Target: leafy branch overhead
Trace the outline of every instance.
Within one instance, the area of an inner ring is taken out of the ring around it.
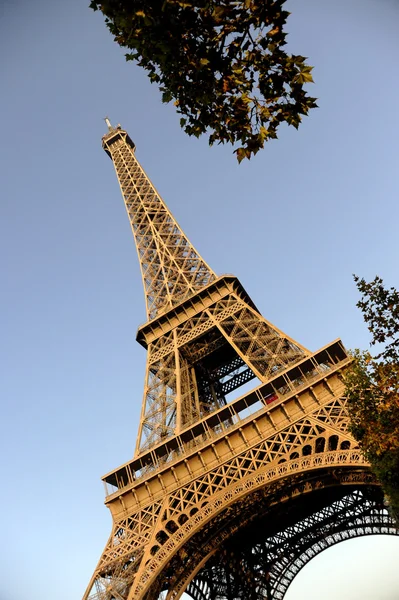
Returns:
[[[106,22],[117,43],[128,50],[127,60],[134,60],[147,71],[151,81],[159,85],[164,103],[173,101],[181,116],[180,123],[186,134],[197,136],[209,132],[209,143],[232,143],[239,161],[256,153],[269,139],[276,138],[279,125],[284,122],[298,128],[303,115],[307,115],[310,109],[316,107],[315,98],[309,97],[304,89],[304,85],[312,82],[312,68],[306,64],[304,57],[285,53],[286,35],[284,29],[289,12],[283,10],[284,0],[151,0],[92,0],[90,6],[95,10],[100,9],[106,17]]]

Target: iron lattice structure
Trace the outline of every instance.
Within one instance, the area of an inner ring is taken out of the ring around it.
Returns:
[[[381,491],[378,487],[365,485],[360,489],[337,488],[314,492],[312,498],[303,497],[288,504],[284,503],[264,512],[252,516],[252,523],[240,528],[239,532],[220,547],[194,579],[189,583],[187,592],[195,600],[253,598],[270,598],[281,600],[296,574],[316,555],[335,544],[356,537],[383,533],[397,535],[398,531],[384,503]]]
[[[177,600],[185,590],[196,600],[280,600],[296,572],[314,554],[348,536],[379,532],[396,533],[395,527],[381,501],[381,492],[369,472],[369,467],[348,430],[343,374],[351,360],[339,339],[313,354],[264,318],[238,280],[232,276],[217,277],[188,240],[137,161],[133,141],[120,126],[113,128],[107,119],[109,131],[103,138],[103,148],[113,161],[136,242],[145,292],[148,320],[138,331],[137,340],[147,351],[146,380],[135,457],[103,478],[107,491],[106,504],[112,513],[113,530],[84,596],[84,600],[154,600],[161,595]],[[237,397],[237,390],[253,379],[255,388]]]

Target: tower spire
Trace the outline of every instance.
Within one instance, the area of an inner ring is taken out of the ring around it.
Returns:
[[[147,317],[151,320],[194,294],[217,277],[186,237],[135,157],[135,146],[127,133],[119,125],[113,129],[107,116],[106,121],[109,131],[103,138],[103,148],[113,161],[135,239],[141,270],[147,309]]]
[[[105,117],[104,120],[107,126],[109,131],[112,131],[113,128],[110,121],[108,117]]]

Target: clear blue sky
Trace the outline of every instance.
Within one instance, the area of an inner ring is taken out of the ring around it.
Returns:
[[[313,351],[339,336],[348,347],[368,347],[368,333],[355,306],[357,295],[350,275],[354,272],[371,279],[378,272],[389,285],[399,286],[398,260],[399,20],[399,3],[395,0],[303,0],[290,3],[289,40],[291,50],[310,57],[316,83],[310,91],[319,98],[319,105],[298,131],[286,129],[250,162],[238,166],[229,147],[209,148],[206,140],[189,139],[181,131],[172,105],[162,105],[157,90],[139,69],[127,63],[106,29],[100,14],[87,9],[88,0],[6,1],[0,7],[1,99],[1,213],[0,217],[1,295],[1,372],[2,431],[0,440],[2,463],[0,600],[73,600],[81,597],[109,534],[112,520],[103,505],[102,475],[130,458],[134,449],[144,377],[145,352],[135,341],[136,327],[145,320],[144,300],[135,248],[111,162],[100,147],[105,115],[126,127],[137,145],[137,156],[190,238],[217,273],[236,273],[265,316]],[[349,542],[335,547],[309,564],[293,584],[286,600],[320,599],[318,581],[323,580],[323,600],[394,600],[399,597],[398,540],[381,537]]]

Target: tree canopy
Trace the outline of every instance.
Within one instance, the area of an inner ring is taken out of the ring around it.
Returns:
[[[365,455],[382,485],[390,501],[393,514],[399,524],[399,308],[399,293],[395,288],[385,289],[382,278],[376,277],[371,283],[355,276],[355,282],[363,298],[356,304],[361,310],[372,336],[371,345],[379,344],[379,353],[374,357],[368,352],[355,351],[354,361],[346,376],[346,392],[351,420],[351,432],[358,441]]]
[[[289,54],[284,49],[287,34],[284,30],[289,12],[283,10],[284,0],[131,0],[92,0],[90,6],[95,10],[100,9],[105,16],[107,25],[117,43],[128,50],[125,59],[134,61],[146,70],[151,81],[159,85],[163,102],[173,101],[181,116],[180,125],[188,135],[200,136],[208,131],[210,146],[214,143],[231,143],[239,161],[249,158],[264,146],[264,142],[277,137],[278,127],[284,122],[297,128],[303,116],[316,106],[315,98],[309,97],[304,89],[305,84],[312,82],[312,68],[303,56]]]

